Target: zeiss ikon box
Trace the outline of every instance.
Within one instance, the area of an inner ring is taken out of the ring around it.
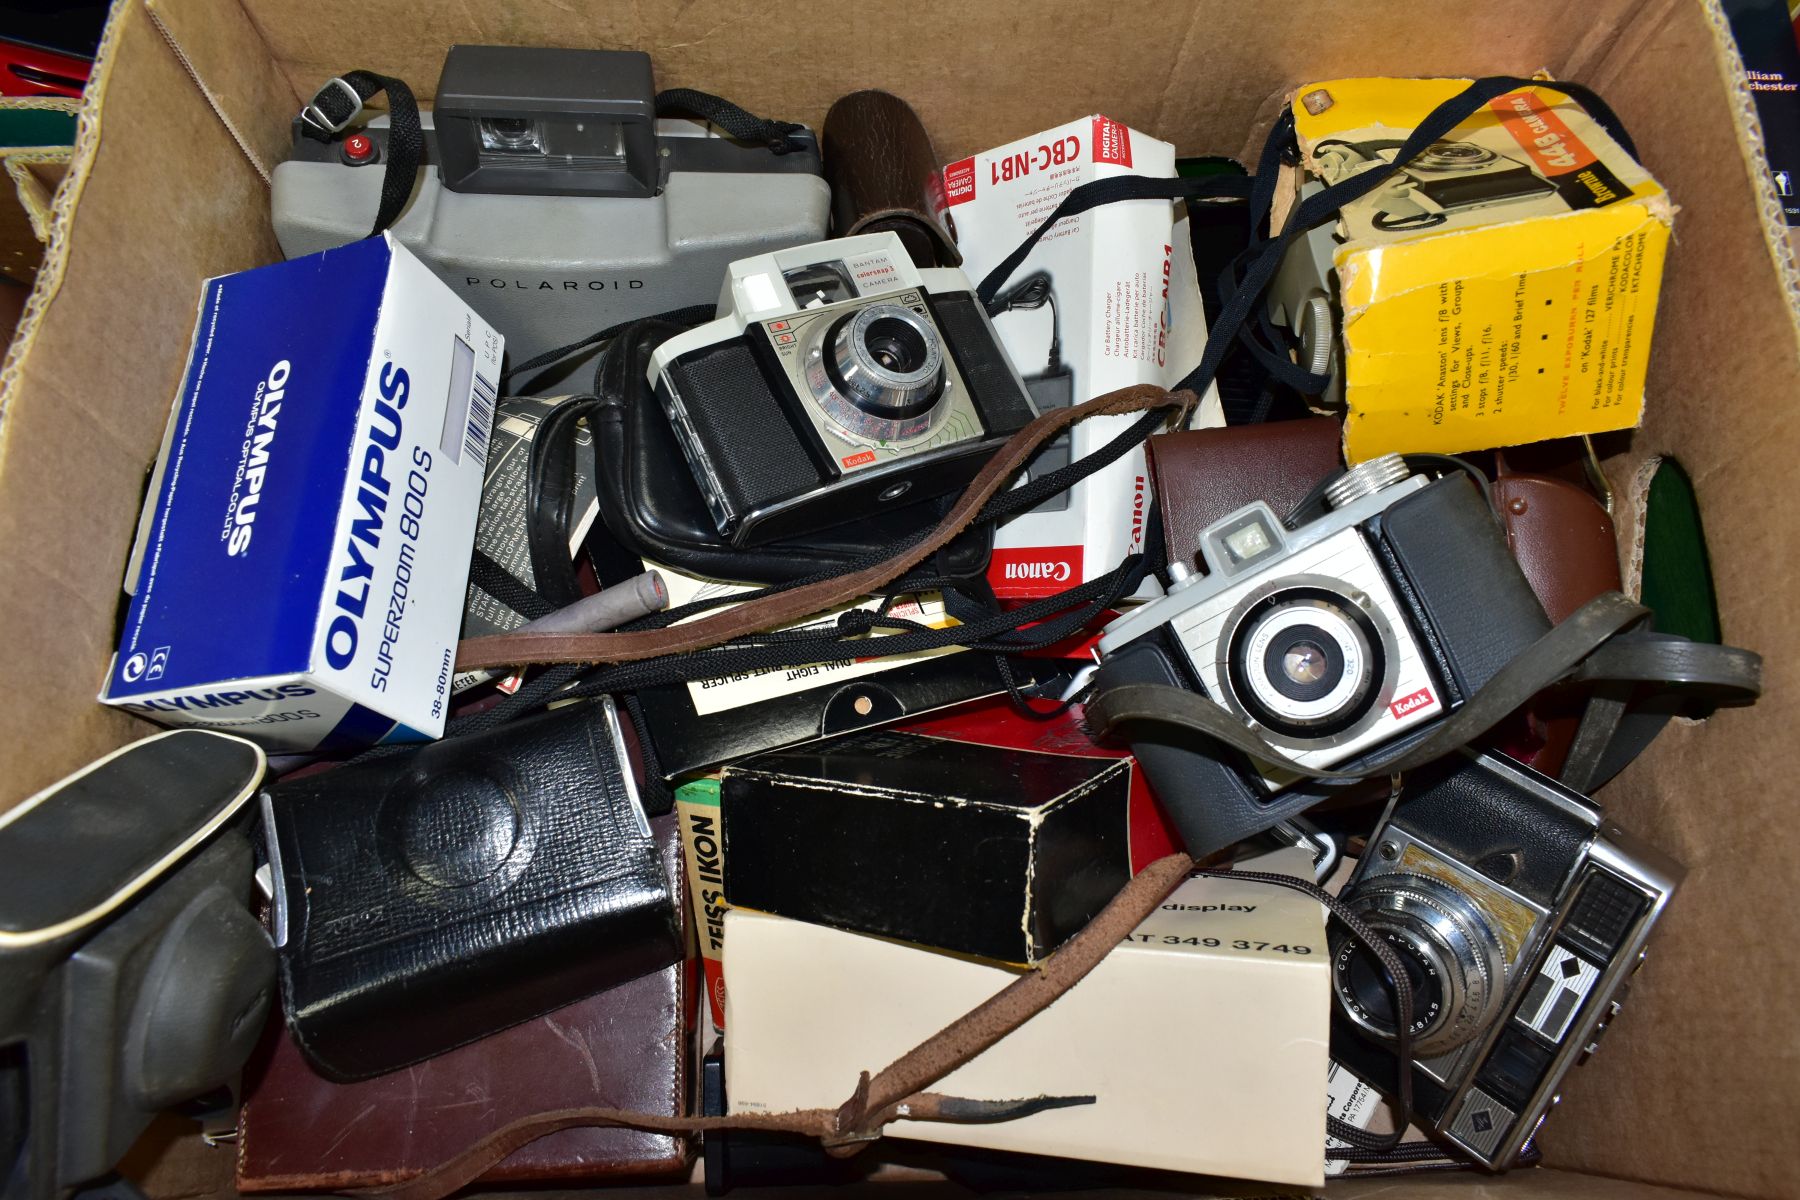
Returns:
[[[439,736],[443,731],[503,349],[502,338],[407,250],[387,236],[211,280],[205,285],[182,390],[170,418],[125,584],[133,598],[100,699],[167,725],[228,729],[275,751],[329,750]]]

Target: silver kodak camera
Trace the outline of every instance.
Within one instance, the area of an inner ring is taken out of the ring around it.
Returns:
[[[1432,482],[1394,454],[1359,465],[1326,488],[1327,514],[1290,530],[1264,502],[1253,503],[1208,527],[1200,537],[1205,576],[1173,563],[1169,594],[1122,617],[1106,628],[1098,647],[1104,660],[1156,630],[1178,655],[1201,690],[1299,765],[1327,769],[1385,744],[1452,708],[1460,680],[1498,668],[1484,661],[1497,651],[1508,657],[1542,631],[1544,619],[1496,527],[1486,537],[1457,535],[1494,524],[1479,496],[1461,475]],[[1484,580],[1482,629],[1448,628],[1435,616],[1446,598],[1421,589],[1422,577],[1398,565],[1410,559],[1437,562],[1461,575]],[[1254,770],[1264,789],[1275,790],[1293,781],[1293,774],[1258,764]]]
[[[1585,1061],[1621,1008],[1631,975],[1643,964],[1645,942],[1684,873],[1676,863],[1625,833],[1585,797],[1501,755],[1464,751],[1407,777],[1404,791],[1374,833],[1341,899],[1396,951],[1411,984],[1413,1061],[1402,1065],[1394,1059],[1397,1019],[1392,989],[1375,954],[1339,928],[1331,936],[1335,1009],[1332,1058],[1391,1095],[1400,1069],[1414,1072],[1415,1118],[1490,1169],[1505,1170],[1556,1102],[1566,1071]]]
[[[804,129],[793,136],[800,148],[784,154],[722,136],[714,126],[657,117],[650,59],[641,52],[456,45],[446,57],[431,112],[422,114],[424,144],[417,187],[390,231],[501,332],[514,364],[621,322],[712,300],[727,264],[746,255],[817,240],[825,235],[830,198],[814,137]],[[273,172],[273,222],[282,251],[291,258],[313,253],[366,237],[379,206],[392,126],[385,114],[320,141],[296,120],[291,157]]]
[[[667,340],[653,354],[648,374],[721,535],[739,547],[780,540],[958,490],[974,477],[990,454],[1038,414],[1029,393],[1007,358],[969,281],[957,268],[917,268],[892,232],[827,241],[732,263],[715,321]]]

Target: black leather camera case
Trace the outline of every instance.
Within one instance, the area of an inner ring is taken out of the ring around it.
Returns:
[[[1364,528],[1403,609],[1405,623],[1417,636],[1450,707],[1458,706],[1549,628],[1549,622],[1511,552],[1490,508],[1466,476],[1445,477],[1397,501]],[[1270,794],[1239,752],[1199,736],[1166,727],[1136,735],[1131,746],[1195,858],[1229,847],[1313,806],[1346,785],[1304,781]],[[1111,654],[1100,666],[1095,681],[1101,690],[1133,683],[1166,684],[1205,694],[1168,626]],[[1436,722],[1428,722],[1336,768],[1347,772],[1427,736]]]
[[[285,1013],[296,1041],[321,1074],[341,1082],[367,1078],[417,1062],[668,965],[683,954],[679,920],[634,783],[618,718],[609,701],[561,709],[485,733],[430,744],[414,752],[284,783],[273,792],[270,858],[280,882],[274,919]]]

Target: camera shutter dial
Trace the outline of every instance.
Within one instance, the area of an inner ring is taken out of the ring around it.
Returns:
[[[1430,876],[1403,873],[1367,878],[1348,899],[1365,921],[1397,951],[1413,988],[1413,1055],[1420,1060],[1447,1052],[1477,1036],[1493,1020],[1502,994],[1506,959],[1498,936],[1473,899],[1451,885]],[[1398,1030],[1394,1001],[1379,959],[1353,939],[1339,934],[1333,949],[1333,980],[1339,1006],[1349,1019],[1376,1037],[1392,1042]]]

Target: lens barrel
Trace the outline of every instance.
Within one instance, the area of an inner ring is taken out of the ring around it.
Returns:
[[[928,412],[941,396],[945,374],[943,354],[936,330],[921,315],[902,305],[888,303],[864,307],[840,322],[827,337],[826,357],[833,383],[841,394],[861,411],[885,420],[904,420]]]
[[[1346,899],[1366,923],[1395,950],[1405,969],[1413,994],[1411,1027],[1414,1056],[1423,1059],[1442,1054],[1476,1037],[1494,1017],[1502,998],[1506,959],[1499,937],[1476,901],[1449,883],[1426,875],[1395,873],[1364,879]],[[1341,931],[1333,940],[1333,984],[1340,1010],[1353,1022],[1378,1039],[1393,1041],[1398,1033],[1397,1015],[1385,969],[1371,951]]]

